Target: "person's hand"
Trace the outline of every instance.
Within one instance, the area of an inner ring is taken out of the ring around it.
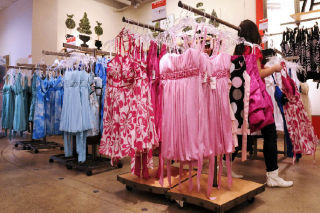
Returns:
[[[274,72],[282,72],[280,71],[284,68],[279,64],[277,64],[272,67],[272,68]]]

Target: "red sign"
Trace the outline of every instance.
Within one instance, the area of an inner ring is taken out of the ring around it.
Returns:
[[[160,7],[166,6],[166,0],[162,0],[152,3],[152,9],[154,9]]]

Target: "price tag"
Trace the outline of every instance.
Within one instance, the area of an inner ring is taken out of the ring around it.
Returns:
[[[160,21],[161,20],[166,19],[167,14],[166,7],[166,0],[160,0],[158,1],[157,1],[153,3],[152,4],[152,22]]]
[[[155,70],[153,70],[152,73],[152,79],[155,80],[156,78]]]
[[[210,77],[210,85],[211,89],[216,89],[216,77]]]

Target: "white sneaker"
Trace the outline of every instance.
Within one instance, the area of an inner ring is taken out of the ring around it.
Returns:
[[[231,176],[234,178],[243,178],[243,175],[238,174],[233,171],[231,171]],[[223,160],[222,162],[224,171],[227,173],[227,170],[226,161]]]
[[[267,178],[267,186],[270,187],[291,187],[293,185],[293,181],[286,181],[278,176],[278,169],[271,172],[267,172],[266,174]]]

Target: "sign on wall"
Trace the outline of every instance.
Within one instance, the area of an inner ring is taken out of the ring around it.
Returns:
[[[268,19],[261,19],[263,20],[259,20],[259,30],[266,31],[268,30]]]
[[[158,1],[157,1],[153,3],[152,4],[152,22],[160,21],[161,20],[166,19],[167,14],[166,7],[166,0],[160,0]]]

